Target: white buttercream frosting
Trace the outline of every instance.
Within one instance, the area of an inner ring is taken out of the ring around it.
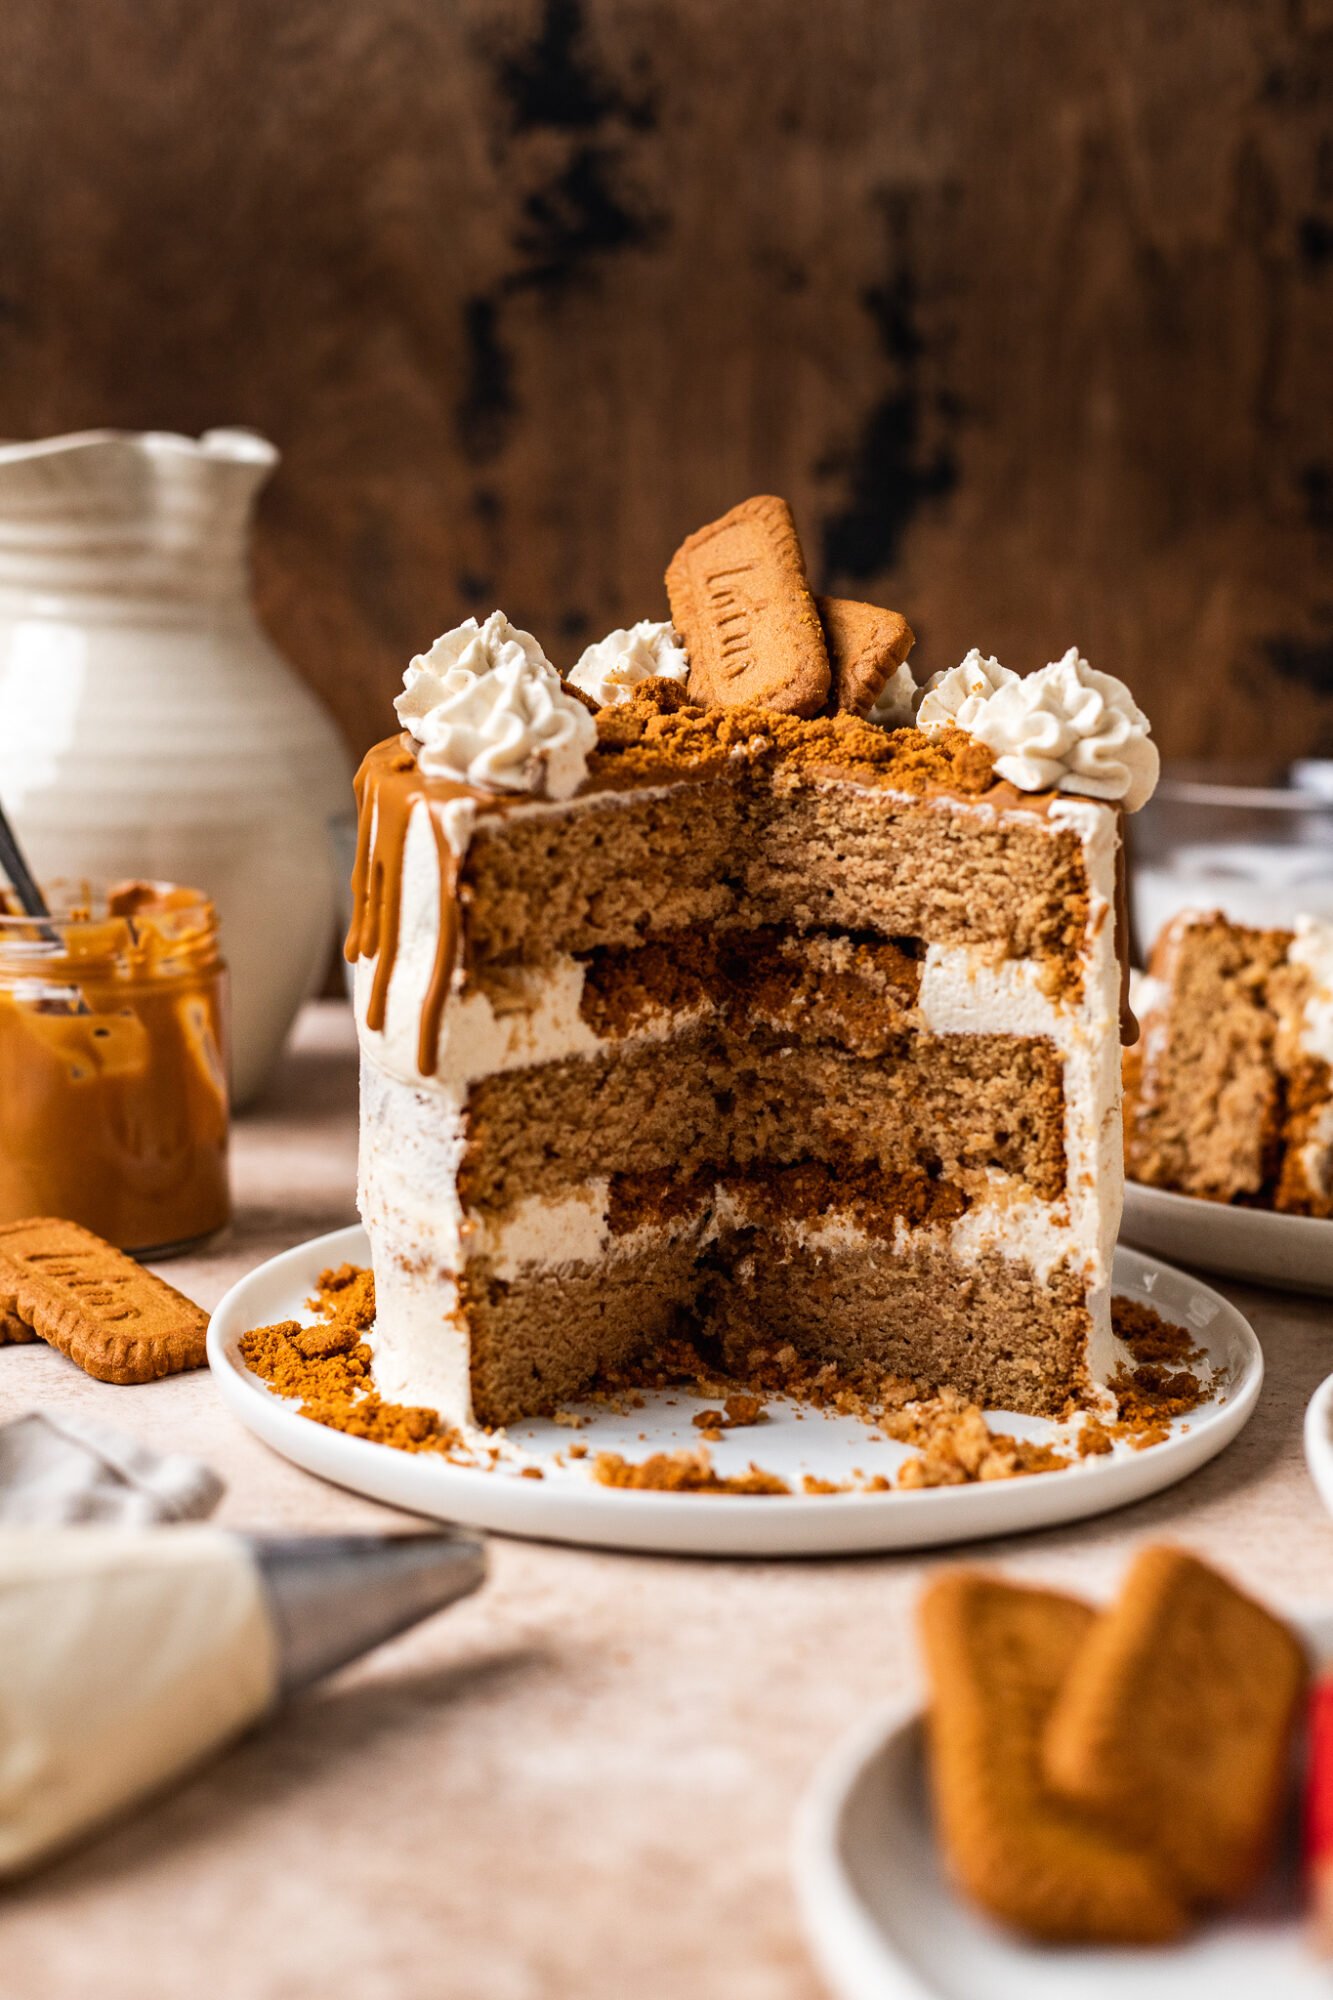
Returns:
[[[1307,971],[1312,986],[1304,1005],[1301,1035],[1302,1052],[1333,1065],[1333,922],[1301,914],[1295,921],[1295,938],[1289,952],[1290,961]]]
[[[627,629],[617,629],[585,650],[567,679],[603,707],[630,700],[635,686],[652,677],[684,682],[688,677],[690,660],[671,623],[656,623],[644,620]]]
[[[917,726],[927,733],[935,733],[949,725],[969,731],[987,701],[1003,687],[1020,677],[992,657],[983,659],[977,648],[972,648],[958,666],[934,674],[925,683],[916,713]]]
[[[867,720],[890,729],[908,725],[913,721],[913,713],[918,692],[914,677],[907,662],[903,660],[886,682],[867,713]]]
[[[1027,791],[1059,790],[1122,803],[1129,812],[1145,804],[1155,788],[1161,764],[1148,721],[1121,680],[1093,669],[1072,647],[1059,660],[1024,678],[973,652],[936,687],[929,685],[916,720],[929,734],[950,723],[967,731],[996,753],[996,775]]]
[[[394,702],[400,722],[419,744],[418,765],[428,776],[449,777],[489,791],[529,791],[555,799],[569,798],[586,776],[588,757],[596,741],[596,725],[587,710],[564,690],[558,674],[535,639],[496,610],[481,626],[474,617],[437,639],[427,654],[415,656],[404,674],[404,691]]]

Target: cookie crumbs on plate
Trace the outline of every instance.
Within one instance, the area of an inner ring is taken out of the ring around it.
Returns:
[[[717,1442],[724,1430],[753,1426],[765,1420],[766,1413],[760,1397],[735,1391],[726,1396],[721,1409],[709,1408],[695,1414],[691,1420],[693,1425],[701,1431],[706,1441]]]
[[[788,1344],[748,1355],[749,1386],[719,1377],[688,1342],[663,1342],[655,1360],[649,1386],[684,1381],[722,1407],[707,1407],[692,1418],[704,1442],[719,1442],[723,1432],[765,1421],[764,1393],[777,1393],[877,1427],[879,1437],[919,1448],[896,1476],[899,1490],[977,1483],[1067,1469],[1074,1461],[1066,1451],[992,1431],[981,1408],[950,1389],[937,1392],[926,1382],[864,1374],[847,1377],[832,1363],[811,1367]],[[373,1271],[347,1263],[322,1272],[308,1306],[320,1316],[313,1327],[288,1320],[244,1334],[239,1347],[247,1367],[281,1396],[300,1401],[302,1416],[346,1433],[413,1452],[436,1451],[461,1464],[475,1463],[461,1437],[431,1409],[383,1402],[371,1385],[372,1351],[362,1336],[373,1329],[375,1306]],[[1193,1372],[1204,1353],[1185,1328],[1171,1324],[1142,1301],[1117,1296],[1112,1305],[1114,1330],[1132,1359],[1109,1384],[1118,1402],[1114,1420],[1087,1411],[1071,1444],[1078,1459],[1109,1454],[1118,1441],[1145,1450],[1169,1437],[1171,1423],[1207,1400],[1210,1380]],[[706,1450],[659,1452],[636,1464],[608,1451],[596,1455],[592,1469],[598,1483],[630,1489],[748,1494],[790,1493],[788,1483],[752,1464],[745,1475],[718,1475]],[[808,1495],[892,1490],[894,1482],[879,1476],[867,1481],[859,1468],[848,1483],[804,1477],[801,1490]],[[645,1407],[640,1383],[615,1378],[601,1384],[594,1398],[620,1414]],[[586,1420],[575,1412],[556,1411],[555,1422],[577,1429]],[[570,1460],[587,1458],[589,1446],[579,1441],[567,1448]],[[502,1454],[492,1445],[483,1452],[493,1468]],[[520,1476],[541,1479],[542,1468],[528,1465]]]
[[[450,1455],[462,1440],[432,1409],[383,1402],[370,1385],[372,1352],[361,1336],[374,1324],[374,1273],[345,1265],[321,1273],[309,1307],[321,1316],[314,1327],[290,1320],[254,1329],[241,1336],[240,1351],[247,1367],[279,1396],[300,1401],[300,1413],[330,1428],[410,1452],[435,1451]]]
[[[1114,1440],[1111,1430],[1100,1418],[1090,1414],[1086,1418],[1079,1431],[1076,1442],[1080,1458],[1110,1454],[1114,1448]]]
[[[701,1449],[657,1453],[638,1463],[629,1462],[620,1453],[604,1452],[597,1454],[592,1467],[593,1478],[604,1486],[639,1491],[724,1493],[752,1495],[788,1495],[792,1488],[776,1475],[751,1464],[745,1474],[727,1477],[716,1473],[709,1453]]]
[[[986,1482],[1067,1469],[1069,1457],[1047,1445],[1026,1442],[989,1429],[983,1410],[947,1391],[927,1402],[917,1403],[885,1425],[889,1435],[903,1442],[921,1443],[921,1456],[907,1461],[898,1472],[897,1487],[903,1491]]]
[[[1112,1321],[1115,1334],[1129,1350],[1133,1366],[1120,1369],[1108,1384],[1117,1401],[1117,1420],[1107,1427],[1112,1438],[1122,1438],[1138,1451],[1165,1441],[1173,1420],[1198,1408],[1211,1392],[1210,1380],[1193,1372],[1205,1354],[1186,1329],[1163,1319],[1153,1308],[1140,1301],[1119,1297],[1112,1301]]]

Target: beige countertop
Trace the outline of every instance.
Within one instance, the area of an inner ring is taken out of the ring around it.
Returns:
[[[786,1861],[793,1811],[824,1747],[914,1676],[910,1618],[920,1580],[942,1556],[753,1563],[634,1557],[495,1539],[486,1589],[303,1698],[181,1789],[0,1900],[0,1994],[7,2000],[173,2000],[199,1991],[213,2000],[556,2000],[637,1994],[660,2000],[813,2000],[821,1991],[798,1932]],[[1032,1578],[1087,1589],[1112,1579],[1135,1542],[1168,1535],[1224,1562],[1243,1583],[1289,1604],[1333,1604],[1333,1532],[1303,1468],[1299,1426],[1308,1396],[1333,1366],[1333,1304],[1226,1286],[1261,1334],[1269,1372],[1251,1425],[1222,1457],[1167,1494],[1107,1517],[964,1552]],[[306,1014],[277,1090],[235,1129],[236,1225],[221,1245],[168,1267],[172,1280],[210,1307],[235,1277],[278,1249],[354,1218],[355,1065],[349,1012],[327,1001]],[[203,1373],[135,1389],[95,1384],[50,1349],[0,1349],[0,1416],[40,1403],[84,1409],[160,1445],[204,1456],[229,1482],[218,1519],[248,1528],[368,1528],[400,1517],[314,1480],[268,1452],[224,1410]]]

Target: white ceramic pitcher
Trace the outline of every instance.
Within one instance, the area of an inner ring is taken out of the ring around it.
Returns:
[[[270,1071],[295,1012],[325,968],[335,913],[329,820],[348,806],[351,767],[330,719],[265,637],[250,605],[248,546],[253,501],[279,456],[268,441],[245,431],[215,430],[197,440],[172,434],[99,431],[0,446],[0,796],[40,878],[149,876],[202,887],[217,903],[232,981],[233,1087],[238,1106],[255,1096]]]

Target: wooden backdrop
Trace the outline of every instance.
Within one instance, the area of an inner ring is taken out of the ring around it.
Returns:
[[[266,619],[359,748],[390,726],[388,702],[408,655],[460,616],[501,604],[564,665],[612,624],[663,611],[663,564],[680,536],[751,490],[789,494],[823,586],[892,602],[917,626],[922,671],[954,662],[974,642],[1022,668],[1074,642],[1135,684],[1170,754],[1333,750],[1333,11],[1331,0],[327,0],[6,0],[0,15],[0,432],[21,436],[85,426],[258,426],[286,453],[264,506],[257,562]]]

